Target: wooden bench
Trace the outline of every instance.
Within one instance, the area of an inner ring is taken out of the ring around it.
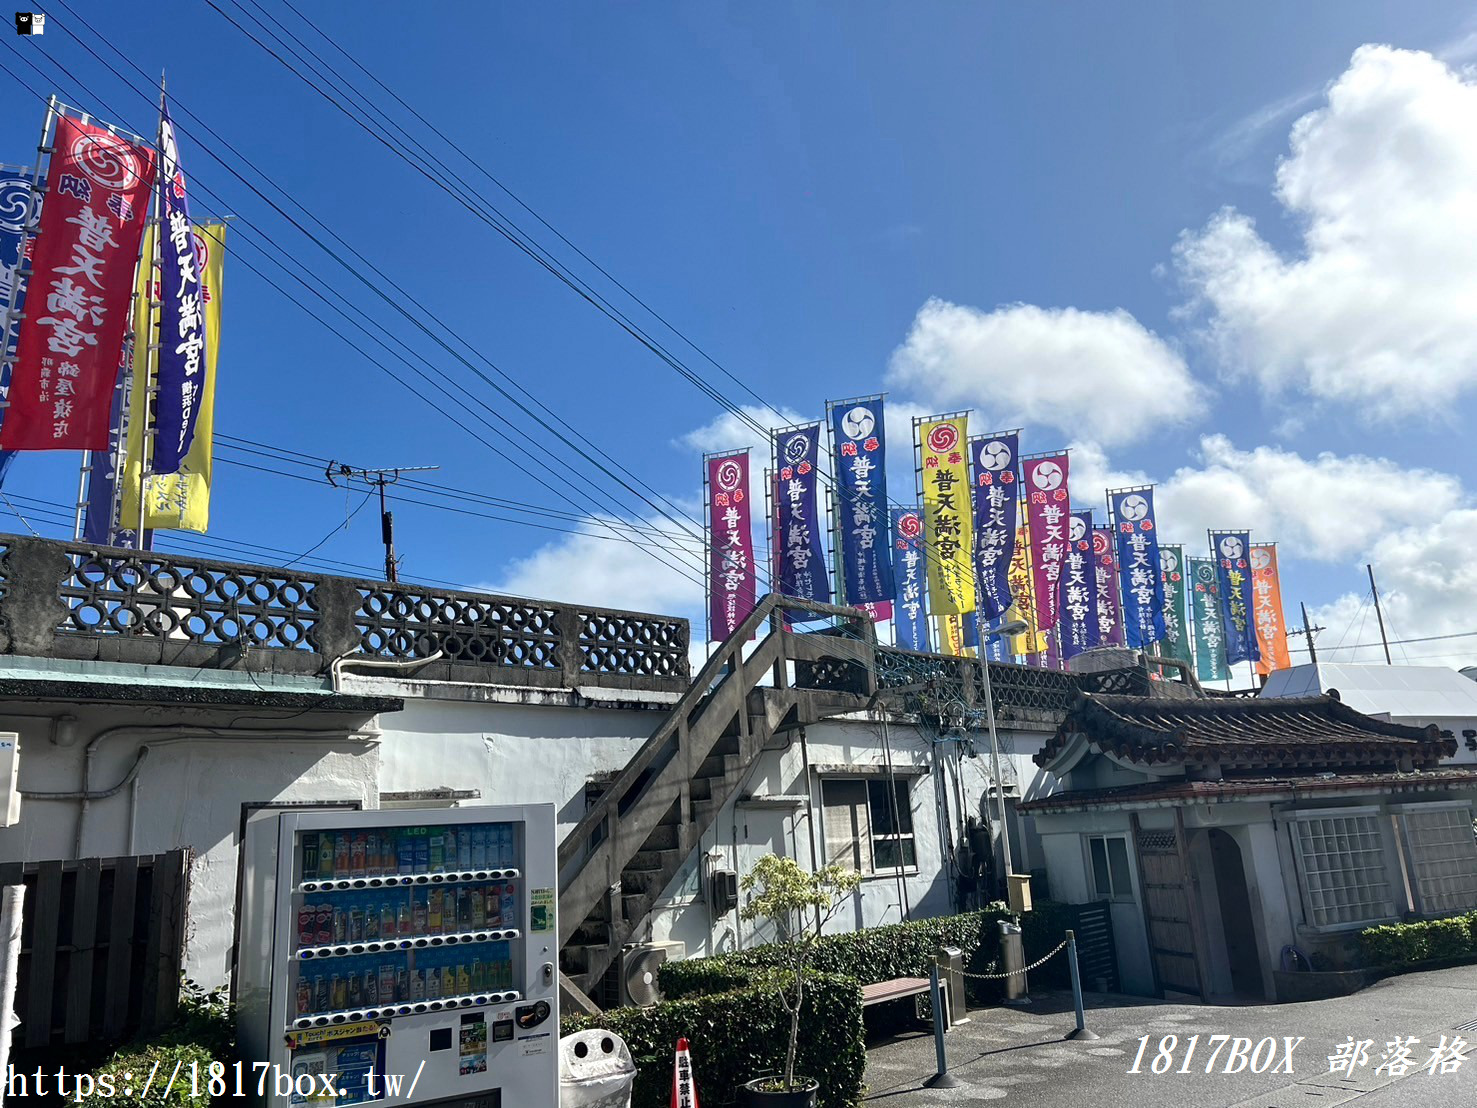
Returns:
[[[922,977],[904,977],[863,985],[861,989],[863,1008],[920,995],[928,995],[931,988],[930,978]],[[949,1008],[946,982],[940,981],[941,999],[945,1021],[947,1027]]]

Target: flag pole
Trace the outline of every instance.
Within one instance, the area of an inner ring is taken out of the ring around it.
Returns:
[[[3,335],[3,347],[0,351],[0,359],[6,369],[13,371],[16,351],[11,344],[11,332],[17,321],[24,318],[17,305],[21,276],[25,277],[28,285],[32,272],[27,268],[26,251],[37,215],[37,200],[45,190],[41,182],[41,158],[52,153],[50,142],[57,113],[57,97],[53,94],[48,99],[41,135],[38,143],[36,163],[32,170],[30,199],[19,237],[16,269],[8,293],[4,316]],[[0,400],[0,410],[10,407],[8,399]]]
[[[157,433],[154,420],[157,392],[156,377],[162,336],[159,328],[161,302],[155,299],[160,263],[160,177],[165,167],[156,164],[156,185],[151,202],[152,213],[148,225],[152,228],[148,278],[145,284],[145,305],[149,308],[146,323],[145,377],[143,402],[141,408],[143,419],[140,438],[140,461],[137,515],[136,549],[143,551],[145,530],[147,484],[152,468],[154,438]],[[161,70],[160,93],[160,120],[156,135],[156,158],[163,146],[163,115],[165,107],[165,74]]]

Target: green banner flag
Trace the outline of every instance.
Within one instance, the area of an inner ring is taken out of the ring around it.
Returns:
[[[1160,656],[1177,659],[1189,664],[1193,663],[1190,642],[1190,627],[1185,576],[1186,567],[1183,546],[1162,544],[1159,549],[1164,598],[1163,612],[1165,636],[1158,644],[1157,651]]]
[[[1184,558],[1189,587],[1186,591],[1191,609],[1191,620],[1197,676],[1200,681],[1223,680],[1229,676],[1224,644],[1216,569],[1211,558]]]

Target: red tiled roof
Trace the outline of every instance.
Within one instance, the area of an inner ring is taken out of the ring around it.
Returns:
[[[1075,735],[1084,735],[1093,751],[1140,764],[1218,765],[1222,771],[1284,769],[1318,770],[1432,768],[1455,751],[1455,741],[1440,739],[1435,726],[1423,729],[1390,723],[1359,713],[1331,697],[1259,699],[1177,699],[1084,693],[1034,761],[1048,769]]]
[[[1194,781],[1175,779],[1107,788],[1069,791],[1020,803],[1020,811],[1032,812],[1113,806],[1143,807],[1170,802],[1176,807],[1198,803],[1215,803],[1246,798],[1266,800],[1280,794],[1292,799],[1308,794],[1335,792],[1421,792],[1450,789],[1477,789],[1477,767],[1469,769],[1450,768],[1408,773],[1332,774],[1294,777],[1242,778],[1219,781]]]

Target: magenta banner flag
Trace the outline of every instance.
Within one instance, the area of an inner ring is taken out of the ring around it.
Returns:
[[[751,500],[749,492],[749,453],[747,449],[740,452],[706,458],[709,532],[709,641],[722,641],[730,637],[755,608],[757,588],[751,521]]]

